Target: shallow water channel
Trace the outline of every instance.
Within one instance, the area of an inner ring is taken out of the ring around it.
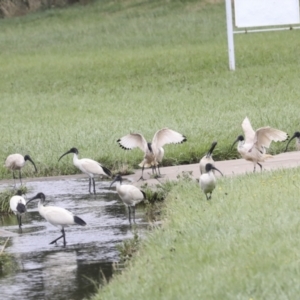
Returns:
[[[61,235],[60,230],[47,222],[39,215],[37,207],[38,201],[32,201],[29,205],[27,214],[22,218],[23,228],[20,233],[15,215],[4,216],[0,217],[0,229],[12,233],[5,251],[13,254],[17,263],[16,271],[0,277],[0,299],[12,300],[16,299],[29,300],[47,299],[56,300],[64,299],[71,300],[78,300],[92,295],[96,290],[96,285],[103,281],[103,275],[108,281],[112,274],[116,263],[119,259],[119,253],[116,246],[126,239],[133,238],[134,229],[129,226],[127,210],[119,198],[114,187],[109,189],[110,182],[96,181],[97,196],[88,194],[88,178],[82,179],[66,179],[54,181],[37,181],[25,183],[30,192],[26,195],[27,200],[41,191],[46,195],[47,205],[61,206],[69,210],[86,221],[87,226],[83,227],[76,225],[65,228],[67,245],[64,249],[62,239],[58,241],[57,245],[49,245],[51,241]],[[139,236],[143,236],[148,227],[143,208],[136,208],[136,229]],[[1,189],[8,186],[1,185]],[[0,235],[1,240],[6,239]]]

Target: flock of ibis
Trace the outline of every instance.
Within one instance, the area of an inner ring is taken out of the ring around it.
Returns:
[[[143,173],[145,168],[152,168],[152,172],[155,177],[161,177],[159,168],[164,155],[164,151],[163,146],[167,144],[179,144],[186,141],[186,136],[168,128],[163,128],[155,133],[151,142],[148,142],[140,133],[130,133],[116,140],[123,149],[128,150],[139,148],[143,151],[144,155],[142,162],[138,165],[142,168],[142,174],[140,179],[144,180]],[[277,142],[287,141],[288,134],[280,130],[268,126],[260,128],[254,131],[247,116],[242,123],[242,128],[245,136],[239,135],[233,144],[232,147],[238,142],[237,149],[242,158],[253,163],[255,172],[257,164],[262,169],[261,163],[272,155],[266,153],[272,141]],[[69,225],[79,225],[83,226],[87,223],[79,217],[74,215],[69,211],[63,208],[55,206],[45,206],[45,195],[41,192],[27,201],[23,198],[21,192],[17,191],[16,195],[10,199],[10,207],[17,217],[20,230],[22,226],[22,215],[26,212],[28,203],[34,200],[38,199],[38,210],[41,216],[46,219],[49,223],[61,229],[62,235],[49,244],[56,243],[59,239],[63,239],[63,245],[66,246],[65,232],[64,228]],[[59,162],[66,154],[73,154],[73,164],[82,172],[88,175],[89,179],[89,193],[96,194],[95,181],[96,176],[112,178],[112,172],[97,161],[86,158],[78,159],[79,152],[77,148],[72,148],[58,158]],[[215,140],[208,151],[201,159],[199,163],[200,174],[199,183],[200,187],[205,195],[207,200],[211,199],[212,193],[216,186],[215,170],[223,176],[222,172],[216,168],[212,156],[213,151],[217,144]],[[133,185],[127,184],[123,184],[121,175],[117,174],[113,179],[110,188],[115,182],[117,192],[122,201],[128,208],[128,218],[131,226],[131,219],[135,224],[135,206],[145,199],[145,193],[139,188]],[[13,154],[8,156],[5,162],[5,167],[12,171],[14,180],[16,187],[16,182],[15,171],[19,170],[19,178],[22,186],[21,170],[25,165],[26,161],[30,161],[37,172],[37,167],[29,155]],[[287,150],[290,143],[295,137],[296,141],[296,149],[300,151],[300,132],[295,132],[287,144],[285,151]]]

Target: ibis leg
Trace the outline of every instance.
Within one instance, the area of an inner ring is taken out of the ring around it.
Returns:
[[[96,194],[95,184],[95,180],[96,179],[92,178],[93,186],[94,194]]]
[[[160,176],[161,174],[159,164],[157,165],[158,173]]]
[[[131,224],[131,208],[129,205],[128,207],[129,220],[130,226]]]
[[[21,185],[22,185],[22,179],[21,172],[21,168],[19,171],[19,177]]]
[[[13,170],[13,173],[14,185],[16,188],[16,178]]]
[[[155,178],[160,178],[161,176],[159,168],[159,165],[153,167],[155,171],[156,175],[155,174]]]
[[[21,219],[21,215],[18,215],[17,213],[17,219],[19,227],[20,229],[22,225]]]
[[[91,195],[91,178],[89,178],[89,192]]]
[[[62,234],[62,235],[56,239],[49,243],[52,244],[56,243],[59,239],[63,238],[64,240],[64,247],[66,244],[65,237],[65,233],[64,228],[61,230]]]
[[[152,165],[152,173],[156,179],[158,176],[158,172],[157,174],[156,166]]]
[[[63,227],[62,231],[63,233],[63,238],[64,248],[66,245],[65,232]]]
[[[143,180],[144,180],[143,176],[144,166],[143,164],[142,170],[142,174],[138,181],[142,179]]]
[[[257,163],[260,167],[261,172],[262,170],[262,165],[261,164],[257,162]]]
[[[136,223],[135,220],[135,206],[132,206],[133,220],[134,223]]]

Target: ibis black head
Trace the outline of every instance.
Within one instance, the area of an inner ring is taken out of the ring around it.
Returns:
[[[243,135],[239,135],[232,145],[231,148],[231,150],[236,143],[242,141],[240,142],[244,141],[244,139]]]
[[[77,148],[74,147],[72,148],[61,156],[58,161],[64,156],[68,154],[73,153],[77,155],[79,154],[79,152]]]
[[[43,204],[45,201],[45,197],[44,193],[40,192],[36,194],[37,195],[27,201],[26,205],[30,202],[34,200],[39,199]]]
[[[117,174],[113,180],[110,186],[111,189],[111,187],[115,182],[119,181],[121,185],[122,183],[122,176],[119,174]]]
[[[27,161],[27,160],[31,162],[32,163],[34,167],[36,172],[37,172],[37,169],[35,164],[29,155],[25,155],[24,158],[25,161]]]
[[[205,169],[207,173],[213,170],[214,170],[218,171],[223,177],[223,174],[220,170],[213,166],[213,164],[209,163],[207,163],[205,167]]]
[[[288,148],[289,143],[295,138],[296,138],[300,139],[300,132],[298,131],[296,132],[295,132],[293,136],[291,138],[287,144],[285,151],[286,152]]]

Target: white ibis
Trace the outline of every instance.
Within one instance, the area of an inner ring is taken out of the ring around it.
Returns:
[[[31,162],[32,163],[34,167],[36,172],[37,172],[37,169],[35,164],[29,155],[26,155],[24,156],[20,154],[11,154],[6,158],[5,165],[6,168],[12,170],[13,174],[14,181],[15,183],[15,176],[14,172],[15,170],[19,170],[19,178],[22,186],[21,169],[24,167],[27,160]]]
[[[201,188],[205,194],[208,201],[211,197],[212,193],[216,186],[216,178],[213,172],[213,170],[216,170],[217,171],[223,176],[222,172],[218,169],[214,167],[211,163],[207,163],[209,164],[206,164],[205,169],[206,173],[203,173],[200,177],[199,183]]]
[[[242,123],[242,128],[245,134],[245,138],[241,135],[236,139],[232,146],[238,141],[237,149],[243,158],[254,163],[254,173],[256,169],[256,165],[257,163],[262,171],[262,166],[259,162],[263,162],[268,158],[273,156],[266,153],[266,149],[269,148],[272,141],[276,142],[280,141],[284,141],[288,138],[288,134],[280,130],[269,127],[270,126],[258,128],[255,132],[253,129],[247,116]]]
[[[285,151],[286,152],[288,148],[289,143],[295,138],[296,138],[296,148],[299,152],[300,150],[300,132],[296,131],[298,132],[295,132],[293,136],[291,138],[287,144]]]
[[[79,159],[78,156],[79,153],[77,148],[71,148],[70,150],[65,153],[60,157],[58,161],[64,156],[68,154],[73,153],[73,164],[84,173],[88,175],[89,177],[89,192],[92,193],[91,190],[91,184],[93,181],[93,190],[94,194],[96,194],[95,185],[95,181],[94,177],[97,176],[106,176],[111,177],[111,171],[96,161],[86,158]]]
[[[121,175],[116,175],[110,186],[111,187],[116,181],[117,183],[116,189],[119,196],[123,202],[128,208],[129,214],[129,222],[131,225],[131,209],[132,211],[134,224],[135,222],[135,206],[146,198],[146,194],[141,190],[135,186],[126,184],[122,184],[122,179]]]
[[[22,191],[20,190],[18,190],[16,194],[17,195],[12,196],[10,200],[10,208],[17,217],[18,224],[20,229],[21,229],[22,225],[22,215],[26,213],[26,201],[22,196]]]
[[[211,145],[210,149],[209,150],[204,157],[203,156],[199,163],[200,173],[202,174],[206,172],[206,170],[205,168],[207,163],[212,163],[210,164],[214,165],[214,161],[212,157],[212,154],[214,149],[217,144],[217,143],[215,140]]]
[[[144,179],[143,176],[143,172],[145,167],[152,167],[152,172],[156,171],[156,176],[160,175],[159,167],[164,155],[164,150],[162,147],[167,144],[175,144],[182,143],[186,141],[186,137],[183,135],[175,131],[168,128],[164,128],[157,131],[154,136],[151,143],[147,142],[143,135],[136,133],[131,133],[117,140],[117,141],[122,148],[126,150],[130,150],[137,147],[141,149],[144,153],[144,157],[143,161],[138,165],[142,167],[142,175],[140,179]],[[159,175],[156,170],[157,166]]]
[[[44,206],[45,199],[45,195],[41,192],[32,198],[28,200],[27,204],[32,201],[36,199],[39,199],[38,208],[38,210],[41,216],[45,218],[49,223],[61,229],[62,235],[56,239],[49,243],[51,244],[56,243],[59,239],[63,238],[63,243],[65,248],[66,244],[65,231],[64,229],[66,226],[73,225],[78,225],[85,226],[86,222],[79,217],[78,216],[74,216],[71,212],[63,208],[55,206]]]

